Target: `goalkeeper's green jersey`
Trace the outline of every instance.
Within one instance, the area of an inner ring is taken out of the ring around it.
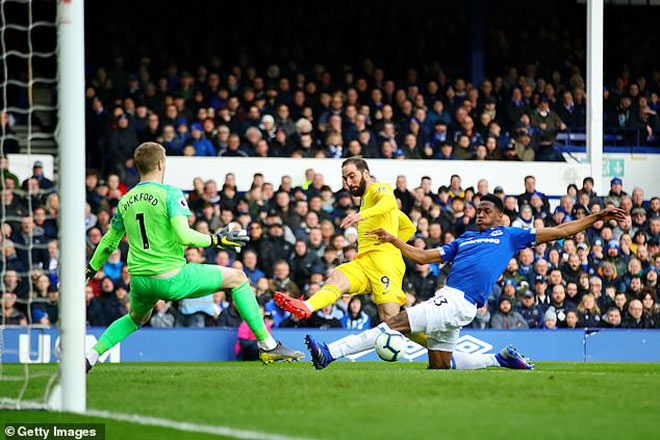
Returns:
[[[157,275],[186,265],[183,246],[176,241],[176,236],[170,222],[170,218],[180,215],[190,217],[191,213],[184,195],[181,190],[172,186],[150,181],[140,183],[123,196],[119,202],[116,213],[110,226],[127,234],[129,244],[128,263],[128,270],[131,275]]]

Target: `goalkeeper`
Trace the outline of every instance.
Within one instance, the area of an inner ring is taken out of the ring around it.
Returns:
[[[222,289],[231,289],[233,302],[240,314],[257,338],[260,348],[260,359],[265,363],[280,360],[298,360],[304,356],[301,352],[291,350],[273,339],[266,328],[253,292],[245,274],[241,271],[221,266],[185,263],[183,246],[214,247],[239,250],[249,239],[243,231],[232,231],[226,226],[218,234],[206,235],[189,228],[188,218],[191,214],[185,198],[180,189],[163,184],[166,162],[165,150],[159,143],[147,142],[137,147],[134,153],[134,160],[141,178],[140,183],[122,197],[108,232],[104,235],[86,269],[86,277],[88,282],[103,265],[126,233],[129,242],[128,267],[131,278],[130,292],[131,312],[113,322],[104,332],[97,343],[86,355],[87,372],[94,366],[100,356],[149,321],[153,307],[158,300],[175,300],[205,296]]]

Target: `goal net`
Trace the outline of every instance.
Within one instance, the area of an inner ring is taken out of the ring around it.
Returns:
[[[0,102],[0,184],[2,192],[0,248],[0,285],[2,292],[2,306],[0,310],[0,407],[6,409],[45,408],[51,390],[58,378],[57,354],[54,348],[58,338],[59,312],[59,250],[57,217],[59,202],[55,172],[57,113],[57,48],[56,1],[0,0]]]

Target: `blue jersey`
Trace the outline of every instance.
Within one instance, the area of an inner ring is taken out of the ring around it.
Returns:
[[[447,286],[460,290],[480,307],[485,304],[487,296],[491,291],[495,283],[508,264],[516,251],[535,245],[536,235],[536,229],[525,229],[513,227],[494,227],[481,232],[467,231],[450,243],[439,248],[443,262],[453,262],[447,282]]]

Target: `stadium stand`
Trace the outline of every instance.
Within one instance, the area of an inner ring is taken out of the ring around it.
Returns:
[[[571,184],[556,209],[552,210],[531,175],[526,181],[526,193],[506,196],[497,186],[491,190],[505,199],[506,222],[523,228],[553,225],[594,212],[611,203],[622,207],[631,215],[624,225],[601,224],[564,242],[522,251],[511,262],[473,326],[503,328],[539,328],[600,326],[634,328],[658,327],[658,268],[660,264],[660,198],[654,197],[647,201],[638,187],[627,196],[619,179],[613,179],[611,193],[598,197],[586,179],[581,188]],[[238,221],[248,229],[252,240],[240,258],[226,251],[187,249],[186,258],[191,261],[229,265],[244,269],[267,316],[272,317],[274,326],[317,327],[375,325],[379,321],[369,297],[361,297],[359,304],[349,308],[350,297],[342,298],[332,309],[324,310],[308,322],[301,322],[284,314],[271,300],[275,288],[296,295],[312,296],[333,267],[354,257],[356,234],[352,228],[342,232],[336,227],[344,216],[356,209],[350,196],[344,192],[332,193],[319,174],[301,187],[292,187],[287,176],[280,182],[264,182],[257,174],[251,191],[241,194],[233,187],[234,176],[228,173],[219,191],[216,181],[198,182],[188,201],[194,214],[190,223],[201,232],[214,231],[232,221]],[[3,312],[12,323],[25,324],[29,312],[34,322],[53,323],[57,321],[57,243],[56,236],[57,194],[40,189],[41,201],[32,218],[20,216],[25,203],[20,192],[10,190],[11,177],[7,177],[3,200],[6,211],[17,214],[4,224],[7,270],[3,284],[5,295]],[[487,181],[480,182],[479,188],[462,188],[460,177],[456,176],[435,190],[430,178],[408,188],[403,178],[396,183],[396,196],[419,230],[412,243],[423,248],[446,244],[465,231],[475,229],[474,216],[480,194],[490,189]],[[130,276],[125,269],[126,246],[124,242],[87,288],[88,324],[104,325],[128,311]],[[103,181],[92,172],[87,176],[88,216],[86,220],[89,254],[93,251],[107,228],[119,198],[128,188],[113,174]],[[404,285],[410,306],[429,297],[445,280],[448,267],[408,265]],[[185,314],[197,314],[207,326],[239,326],[229,298],[222,292],[213,295],[213,304],[186,304]],[[151,325],[163,327],[191,320],[182,315],[183,305],[159,303]],[[31,228],[34,238],[32,261],[41,261],[41,269],[26,274],[25,238]],[[26,291],[26,276],[33,276],[35,292]],[[23,300],[30,294],[35,300],[28,311]],[[577,320],[571,319],[569,310],[575,310]],[[644,311],[636,315],[639,303]]]
[[[238,11],[240,28],[229,22],[219,37],[228,40],[222,44],[233,57],[227,62],[216,54],[212,46],[201,44],[193,50],[184,43],[186,33],[202,24],[185,23],[169,35],[167,58],[157,58],[145,48],[163,45],[137,29],[117,38],[110,49],[99,53],[88,79],[88,153],[90,166],[106,172],[122,170],[136,141],[158,140],[166,146],[170,155],[245,157],[345,157],[358,154],[368,158],[511,160],[563,160],[560,150],[584,147],[586,108],[583,51],[579,27],[566,23],[572,8],[562,9],[555,21],[532,20],[522,11],[494,10],[488,18],[493,34],[489,36],[486,57],[498,60],[477,84],[471,84],[460,55],[467,44],[454,27],[469,25],[452,21],[451,7],[442,15],[443,31],[431,46],[431,34],[418,19],[432,7],[427,1],[413,7],[394,7],[380,11],[364,6],[353,11],[357,18],[369,17],[360,31],[366,40],[358,46],[346,35],[346,54],[337,53],[338,41],[322,38],[312,42],[302,42],[296,33],[313,26],[330,31],[344,19],[332,10],[303,24],[283,11],[273,11],[272,23],[260,23]],[[660,70],[638,65],[635,77],[626,65],[610,73],[604,93],[606,144],[616,146],[657,145]],[[412,24],[396,44],[417,41],[419,58],[408,52],[386,55],[389,39],[386,30],[393,14],[410,16]],[[275,53],[267,46],[241,44],[266,38],[276,22],[283,53]],[[511,39],[520,32],[533,34],[529,44],[510,45]],[[114,31],[98,23],[98,39]],[[641,54],[649,52],[649,40],[634,48]],[[142,41],[144,48],[129,48],[135,39]],[[557,45],[561,48],[563,65],[557,61]],[[363,47],[375,48],[366,56]]]
[[[329,38],[300,42],[311,24],[297,16],[285,21],[278,10],[263,24],[241,18],[241,30],[228,20],[218,43],[235,51],[227,64],[205,42],[194,48],[181,36],[212,28],[210,24],[184,23],[172,32],[175,43],[164,57],[163,46],[134,31],[108,38],[115,31],[99,22],[93,26],[99,41],[114,41],[109,50],[93,52],[87,87],[87,248],[90,257],[108,226],[119,198],[138,181],[131,154],[138,142],[157,141],[166,146],[169,155],[240,157],[346,157],[359,154],[367,158],[447,160],[563,160],[557,146],[584,146],[585,96],[581,45],[566,47],[566,42],[575,41],[576,27],[560,18],[547,23],[536,41],[553,42],[553,50],[543,51],[543,44],[509,46],[511,28],[532,32],[534,24],[521,25],[522,11],[489,37],[488,57],[500,60],[501,67],[473,86],[458,66],[435,63],[433,58],[454,59],[466,49],[458,28],[467,24],[452,22],[451,7],[445,15],[446,33],[439,37],[437,48],[425,48],[423,43],[433,38],[418,19],[415,33],[399,38],[398,47],[415,40],[422,46],[418,53],[387,53],[387,14],[423,15],[428,3],[368,13],[378,19],[366,20],[358,35],[341,37],[349,42],[361,38],[366,47],[374,37],[386,39],[370,59],[354,48],[342,56]],[[521,195],[504,194],[494,181],[475,188],[462,188],[459,175],[444,183],[397,181],[396,196],[419,230],[412,243],[422,248],[446,244],[465,231],[474,229],[475,204],[488,189],[504,198],[507,223],[523,227],[551,226],[593,212],[613,203],[630,213],[626,224],[600,224],[571,240],[521,251],[510,264],[472,325],[482,328],[543,328],[592,327],[659,328],[660,198],[631,187],[627,195],[619,178],[612,180],[610,194],[595,195],[589,179],[570,185],[555,210],[530,176]],[[311,173],[303,187],[293,187],[290,178],[267,183],[257,175],[250,191],[238,192],[231,173],[222,182],[197,180],[188,198],[193,214],[191,225],[201,232],[215,231],[235,220],[248,229],[252,241],[240,257],[226,251],[187,249],[186,259],[243,268],[274,327],[360,327],[378,325],[378,317],[370,298],[344,299],[305,322],[288,316],[271,301],[274,289],[297,295],[313,296],[331,269],[355,256],[356,231],[337,229],[342,218],[356,208],[349,194],[326,187],[322,175]],[[57,194],[35,166],[35,176],[20,185],[5,159],[2,203],[8,216],[3,228],[7,269],[3,282],[3,313],[12,324],[57,322]],[[657,146],[660,70],[633,66],[612,73],[604,94],[609,144]],[[130,309],[125,242],[87,287],[87,324],[102,327]],[[163,328],[201,321],[206,326],[240,326],[229,296],[219,291],[210,304],[158,304],[150,325]],[[408,265],[404,284],[409,306],[427,298],[444,282],[448,267]],[[241,49],[241,41],[268,35],[277,24],[287,54],[275,54],[272,48]],[[39,270],[27,273],[26,240],[34,236],[32,261],[42,262]],[[26,185],[33,185],[33,217],[26,216]],[[125,49],[139,34],[143,42],[131,52]],[[654,39],[637,46],[640,54],[648,53]],[[528,62],[530,52],[539,47],[537,63]],[[489,20],[497,20],[511,11],[495,11]],[[27,277],[33,277],[34,292],[27,292]],[[27,297],[36,299],[28,310]],[[278,64],[271,59],[292,59]]]

